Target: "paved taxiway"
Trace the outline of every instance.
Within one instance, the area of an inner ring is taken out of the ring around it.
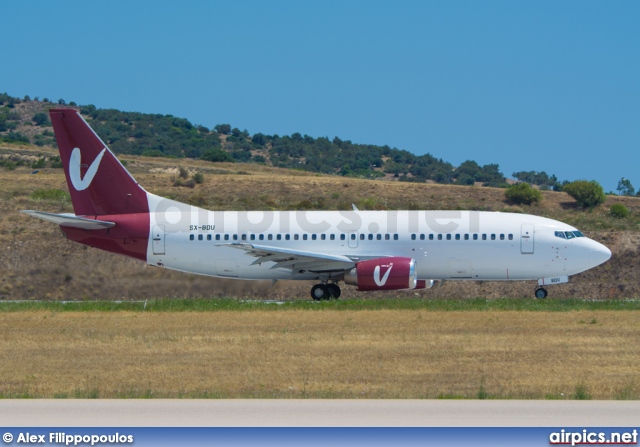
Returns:
[[[184,427],[215,427],[219,426],[238,427],[334,427],[343,426],[366,427],[374,426],[389,427],[427,427],[431,426],[454,427],[501,426],[524,427],[635,427],[640,425],[640,401],[560,401],[482,400],[96,400],[39,400],[35,399],[15,400],[0,400],[0,419],[5,427],[61,426],[90,427],[148,427],[161,426]]]

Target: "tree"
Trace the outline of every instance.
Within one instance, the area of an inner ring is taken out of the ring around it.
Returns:
[[[604,202],[606,198],[603,188],[598,182],[594,181],[579,180],[567,184],[563,186],[563,191],[565,192],[575,199],[579,207],[584,208],[588,208],[590,209]]]
[[[213,162],[234,162],[234,160],[229,153],[223,150],[217,148],[213,148],[206,151],[202,154],[201,159]]]
[[[635,189],[629,180],[625,178],[621,178],[621,179],[618,183],[617,192],[618,190],[619,195],[629,196],[633,196],[635,193]]]
[[[228,135],[231,133],[231,126],[228,124],[219,124],[215,126],[214,129],[216,132],[221,134]]]
[[[513,185],[508,188],[505,192],[506,199],[510,202],[516,204],[523,204],[530,205],[539,202],[542,198],[541,192],[537,189],[533,188],[526,182],[522,182]]]
[[[50,122],[49,121],[47,114],[43,112],[38,112],[33,116],[32,120],[36,125],[41,126],[46,125]]]

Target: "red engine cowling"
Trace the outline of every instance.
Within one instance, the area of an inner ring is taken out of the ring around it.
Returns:
[[[416,273],[416,263],[414,259],[403,257],[388,257],[386,258],[380,258],[364,261],[357,263],[356,267],[345,273],[345,283],[357,286],[358,290],[362,291],[385,290],[415,289],[418,284]]]

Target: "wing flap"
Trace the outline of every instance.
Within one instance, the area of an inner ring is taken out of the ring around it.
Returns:
[[[356,262],[347,256],[332,254],[312,252],[260,245],[240,243],[234,244],[219,244],[217,245],[242,250],[248,255],[257,258],[251,265],[258,265],[267,262],[273,262],[274,264],[271,269],[283,268],[294,269],[300,269],[313,271],[321,269],[334,271],[345,270],[354,267]]]

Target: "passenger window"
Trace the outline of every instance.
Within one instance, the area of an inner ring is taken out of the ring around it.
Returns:
[[[286,241],[290,240],[290,234],[285,234],[285,240],[288,240]]]
[[[455,236],[455,240],[460,240],[460,234],[456,234]]]
[[[365,239],[365,235],[364,234],[360,234],[360,240],[364,240]]]
[[[246,241],[247,239],[247,235],[245,234],[244,233],[241,237],[243,241]]]
[[[482,240],[487,240],[487,235],[486,234],[482,234]]]
[[[390,234],[385,234],[385,240],[390,240]]]
[[[215,239],[217,241],[219,241],[221,237],[221,236],[220,234],[216,234]]]
[[[446,237],[447,240],[451,240],[452,238],[451,234],[447,234]]]
[[[513,234],[509,234],[508,237],[509,240],[513,240]]]
[[[335,235],[333,234],[330,235],[330,240],[335,240]]]
[[[420,240],[425,240],[425,236],[426,238],[425,234],[420,234]]]
[[[393,237],[394,240],[398,240],[399,238],[398,234],[394,234]]]
[[[201,234],[198,235],[198,240],[201,241],[203,240],[203,235]]]
[[[282,235],[281,234],[277,234],[276,237],[277,240],[281,240],[282,239]]]
[[[195,237],[192,233],[189,237],[189,238],[192,242],[195,238]]]
[[[473,234],[473,240],[478,240],[478,234]]]
[[[224,240],[227,240],[227,242],[230,238],[231,237],[227,234],[224,235]]]
[[[374,235],[373,234],[369,234],[368,236],[368,240],[372,240],[374,239]]]
[[[434,235],[433,234],[429,234],[429,240],[434,240]]]
[[[416,234],[412,234],[411,236],[411,240],[416,240]]]
[[[268,234],[267,239],[269,240],[273,240],[273,236],[272,234]]]
[[[500,240],[504,240],[505,239],[505,235],[504,234],[500,234]]]
[[[464,236],[464,240],[469,240],[469,234],[465,234]]]
[[[442,240],[443,239],[442,235],[443,236],[442,234],[438,234],[438,240]]]
[[[496,239],[496,235],[495,234],[491,234],[491,240],[495,240]]]
[[[382,236],[381,234],[377,234],[376,237],[377,240],[382,240]]]
[[[212,240],[212,235],[210,234],[207,235],[207,240],[210,241]]]
[[[317,237],[316,234],[312,234],[311,236],[311,240],[316,240]]]
[[[356,235],[355,234],[351,234],[351,240],[356,240]]]
[[[340,240],[344,240],[346,239],[346,235],[345,234],[341,234],[340,236]]]
[[[320,236],[321,240],[326,240],[326,236],[325,234],[321,234]]]

